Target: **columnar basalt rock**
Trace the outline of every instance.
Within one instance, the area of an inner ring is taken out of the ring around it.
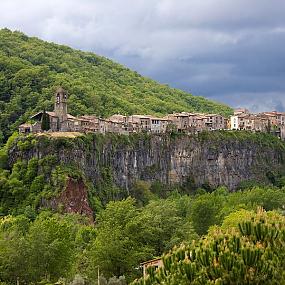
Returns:
[[[136,180],[157,181],[167,184],[184,184],[190,177],[197,187],[206,183],[213,187],[224,185],[233,191],[242,181],[249,180],[265,181],[267,171],[278,171],[284,167],[285,156],[284,145],[276,140],[276,145],[267,145],[261,141],[249,138],[241,140],[229,137],[223,140],[202,139],[196,136],[178,135],[174,137],[168,134],[163,135],[150,135],[131,137],[113,135],[109,136],[95,135],[87,141],[81,138],[71,140],[65,139],[61,143],[60,139],[44,139],[38,138],[38,143],[23,152],[15,145],[10,151],[9,161],[11,165],[19,158],[28,160],[33,157],[41,158],[47,155],[55,155],[59,163],[76,165],[81,169],[88,180],[92,181],[95,186],[102,177],[103,170],[108,169],[112,174],[114,183],[121,188],[129,190]],[[54,140],[49,142],[46,140]]]

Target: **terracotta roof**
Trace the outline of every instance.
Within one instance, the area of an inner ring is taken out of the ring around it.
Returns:
[[[220,116],[222,115],[216,114],[203,114],[207,117],[212,116]]]
[[[98,119],[99,119],[97,116],[93,115],[83,115],[79,117],[85,119],[91,120]]]
[[[172,113],[174,114],[169,114],[169,116],[182,117],[186,117],[190,116],[186,113]]]
[[[150,119],[150,116],[144,115],[131,115],[130,117],[138,118],[145,119]]]
[[[142,265],[154,262],[154,261],[158,261],[162,259],[163,258],[156,258],[154,259],[140,263]]]

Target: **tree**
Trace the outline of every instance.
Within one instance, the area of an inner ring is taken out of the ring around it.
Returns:
[[[96,266],[100,265],[100,269],[103,274],[108,277],[116,276],[120,276],[127,273],[130,275],[134,272],[141,259],[145,256],[145,247],[137,241],[134,237],[130,235],[129,228],[130,223],[136,218],[138,211],[135,206],[135,200],[132,198],[128,198],[124,200],[116,202],[111,202],[107,205],[105,210],[101,211],[97,219],[97,234],[96,238],[90,247],[90,252],[86,253],[88,257],[86,267],[87,267],[86,274],[92,279],[96,279]]]
[[[76,227],[76,219],[70,219],[66,216],[52,215],[44,212],[37,217],[35,221],[31,223],[26,217],[20,216],[15,218],[9,217],[0,220],[0,240],[1,244],[0,251],[0,262],[1,280],[11,283],[16,283],[18,277],[21,283],[39,282],[43,278],[52,282],[56,281],[61,277],[65,277],[69,274],[73,260],[76,255],[75,239]]]
[[[189,246],[182,245],[163,256],[163,267],[156,271],[150,266],[146,280],[139,280],[132,283],[134,285],[150,285],[163,284],[174,285],[179,284],[183,285],[190,284],[276,284],[284,284],[285,280],[285,276],[284,269],[285,263],[284,259],[285,255],[284,242],[285,218],[277,213],[271,212],[258,211],[257,213],[249,212],[248,215],[242,214],[242,218],[247,217],[245,220],[239,219],[238,227],[230,228],[224,231],[220,228],[218,228],[196,243]]]
[[[216,224],[220,224],[221,220],[219,213],[223,205],[224,195],[215,195],[215,193],[210,194],[208,193],[203,195],[199,196],[193,201],[190,216],[193,223],[193,226],[195,230],[199,235],[206,234],[209,227]]]
[[[50,128],[50,123],[49,116],[46,112],[45,109],[42,116],[41,129],[44,131],[48,131]]]

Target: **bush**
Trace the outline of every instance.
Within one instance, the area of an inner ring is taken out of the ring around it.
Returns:
[[[133,282],[133,285],[148,285],[163,284],[174,285],[178,284],[182,285],[195,284],[284,284],[285,280],[285,274],[284,269],[285,263],[284,259],[285,255],[284,243],[285,239],[285,218],[273,212],[268,212],[260,211],[256,214],[250,211],[247,218],[243,221],[239,219],[238,227],[233,228],[223,231],[219,228],[215,229],[204,239],[187,247],[183,245],[178,248],[174,248],[171,252],[166,254],[162,257],[163,261],[163,267],[155,271],[153,267],[149,268],[146,280],[143,279]],[[243,219],[247,216],[243,214]]]

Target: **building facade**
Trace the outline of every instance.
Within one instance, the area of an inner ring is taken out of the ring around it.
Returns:
[[[54,111],[42,111],[31,116],[31,122],[26,123],[19,126],[19,132],[24,134],[46,132],[80,132],[87,133],[91,132],[100,133],[105,133],[109,132],[123,134],[144,132],[149,133],[162,133],[174,131],[186,133],[198,133],[203,131],[226,130],[245,130],[255,132],[266,132],[271,133],[285,140],[285,113],[273,111],[274,112],[265,112],[257,114],[251,114],[246,108],[241,108],[234,111],[234,115],[229,119],[217,114],[206,114],[185,112],[169,114],[163,118],[147,115],[128,115],[115,114],[105,119],[92,115],[84,115],[76,117],[68,113],[68,93],[61,87],[56,90],[54,97]]]

